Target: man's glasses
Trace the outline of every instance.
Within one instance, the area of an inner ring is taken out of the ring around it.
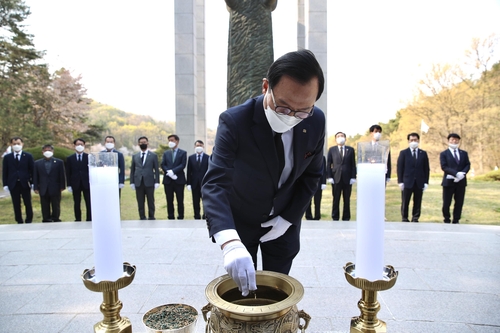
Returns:
[[[271,95],[275,108],[275,112],[279,114],[295,116],[293,117],[300,119],[305,119],[312,116],[314,112],[314,105],[310,108],[310,112],[304,111],[298,111],[292,110],[286,107],[276,105],[274,95],[271,88],[270,89],[269,88]]]

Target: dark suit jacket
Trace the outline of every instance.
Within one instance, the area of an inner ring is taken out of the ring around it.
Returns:
[[[398,184],[403,183],[405,188],[412,188],[416,180],[417,188],[423,189],[425,184],[429,184],[429,177],[430,171],[428,155],[426,151],[417,148],[417,159],[416,164],[412,154],[412,149],[409,148],[401,150],[397,161],[397,180]]]
[[[353,148],[349,146],[344,146],[344,158],[342,161],[340,154],[338,146],[331,146],[328,151],[327,168],[327,178],[333,178],[335,184],[339,184],[341,181],[345,184],[349,184],[351,179],[355,179],[357,173],[355,157],[355,153]]]
[[[65,189],[65,172],[64,163],[62,160],[55,158],[50,158],[50,163],[53,163],[49,173],[47,173],[44,161],[46,160],[43,158],[36,161],[35,160],[35,164],[33,176],[34,190],[38,190],[40,195],[48,195],[53,196],[58,194]]]
[[[89,180],[88,153],[82,153],[82,160],[80,163],[77,159],[77,154],[76,153],[67,157],[66,162],[66,174],[67,186],[71,186],[75,190],[79,190],[80,186],[84,189],[90,189]]]
[[[178,148],[177,151],[175,161],[172,161],[172,157],[173,151],[170,149],[164,152],[162,158],[161,167],[164,173],[163,184],[169,184],[173,182],[180,184],[186,184],[186,179],[184,170],[186,166],[187,162],[187,152],[183,150]],[[172,170],[177,177],[176,181],[166,175],[168,170]]]
[[[265,116],[263,108],[263,94],[235,107],[229,109],[220,115],[216,138],[215,146],[209,161],[209,168],[203,180],[202,194],[210,237],[221,230],[236,229],[235,222],[242,228],[255,228],[270,218],[269,214],[274,206],[274,216],[279,215],[294,225],[300,226],[301,219],[311,199],[318,187],[318,183],[323,171],[323,150],[325,130],[325,116],[319,108],[315,108],[313,116],[304,120],[293,128],[293,168],[287,181],[278,189],[279,174],[277,153],[274,143],[274,134]]]
[[[124,157],[122,153],[115,149],[112,149],[111,152],[114,152],[118,154],[118,160],[119,180],[119,184],[124,184],[125,180],[125,166]],[[101,151],[103,152],[108,152],[106,149],[104,150]]]
[[[142,151],[134,155],[133,154],[130,175],[130,183],[135,185],[137,187],[141,185],[141,181],[144,180],[144,185],[147,187],[153,187],[155,183],[159,183],[159,167],[158,158],[156,154],[148,150],[145,156],[145,161],[143,166],[141,155],[142,157]]]
[[[22,151],[20,161],[16,162],[14,157],[16,153],[11,153],[4,156],[3,160],[2,179],[4,186],[8,186],[10,190],[14,188],[18,180],[23,188],[29,188],[33,181],[34,160],[32,155],[30,153]]]
[[[208,169],[208,162],[210,156],[205,153],[204,152],[201,161],[200,166],[198,166],[197,159],[198,154],[194,154],[189,156],[188,160],[187,169],[187,185],[191,185],[192,190],[196,189],[201,188],[203,178],[206,173]]]
[[[466,175],[470,169],[470,163],[467,152],[463,150],[458,149],[459,157],[459,162],[458,165],[453,155],[449,149],[447,149],[440,153],[440,161],[441,167],[444,172],[443,179],[441,185],[444,186],[467,186],[467,179],[466,177],[459,182],[455,183],[453,179],[446,179],[446,176],[449,175],[455,176],[459,172],[464,172]]]

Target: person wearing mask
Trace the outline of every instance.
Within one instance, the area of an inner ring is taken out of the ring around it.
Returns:
[[[67,157],[66,162],[66,171],[67,189],[73,196],[75,221],[82,221],[81,201],[82,193],[86,208],[86,221],[91,221],[91,209],[90,190],[89,177],[88,154],[84,152],[85,146],[85,139],[79,138],[74,140],[74,145],[75,153]]]
[[[184,170],[187,163],[187,152],[177,147],[180,140],[176,134],[173,134],[168,136],[169,146],[170,150],[165,151],[162,158],[161,167],[164,173],[163,182],[165,194],[166,195],[168,219],[172,220],[175,219],[174,198],[174,193],[177,201],[178,214],[177,219],[182,220],[184,217],[184,188],[186,183],[186,179]]]
[[[195,143],[195,153],[189,156],[188,160],[187,169],[187,190],[192,192],[192,197],[194,213],[194,219],[205,219],[205,214],[200,215],[200,202],[202,198],[201,195],[201,188],[202,180],[205,174],[208,169],[208,165],[209,155],[204,152],[204,142],[198,139]]]
[[[377,125],[372,125],[369,130],[370,132],[372,147],[373,151],[377,151],[377,147],[382,136],[382,130],[381,126]],[[386,186],[388,182],[389,183],[391,176],[391,153],[389,149],[389,151],[387,160],[386,173],[385,177],[386,179]]]
[[[34,159],[31,154],[22,150],[24,143],[22,137],[13,137],[10,141],[12,152],[3,156],[2,171],[2,175],[3,189],[10,194],[13,205],[15,219],[18,224],[27,223],[32,223],[33,215],[31,192],[33,181]],[[21,207],[21,199],[24,204],[26,217],[27,218],[23,219]]]
[[[306,209],[305,216],[307,220],[321,220],[321,208],[322,192],[326,187],[326,159],[327,158],[323,157],[323,161],[324,167],[322,176],[318,184],[318,187],[312,199],[309,203],[308,207]],[[312,204],[314,200],[314,216],[312,213]]]
[[[421,205],[423,193],[428,187],[430,171],[429,162],[427,152],[419,148],[419,133],[410,133],[407,137],[409,148],[401,150],[397,162],[397,174],[398,184],[402,192],[401,214],[403,222],[409,222],[409,203],[413,195],[413,205],[411,218],[411,222],[418,222],[421,212]]]
[[[42,222],[61,222],[60,217],[60,212],[61,192],[65,190],[66,187],[64,162],[60,159],[52,157],[54,149],[52,145],[47,144],[42,147],[43,158],[35,161],[33,177],[34,189],[35,193],[39,194],[40,198],[42,213]]]
[[[124,157],[122,153],[115,149],[115,138],[112,136],[106,136],[105,139],[105,149],[101,151],[104,152],[112,152],[117,153],[118,157],[118,176],[119,196],[121,196],[121,190],[124,186],[125,178],[125,166]]]
[[[138,205],[138,209],[140,220],[146,220],[145,205],[145,201],[147,198],[148,208],[148,220],[155,220],[155,211],[154,192],[159,186],[159,167],[158,158],[156,154],[148,150],[149,141],[147,137],[143,136],[138,139],[138,143],[141,151],[138,153],[132,156],[132,162],[130,172],[130,186],[136,193],[136,198]]]
[[[332,208],[332,219],[337,222],[341,217],[343,221],[349,221],[351,217],[350,204],[350,199],[352,190],[352,186],[356,181],[356,175],[357,173],[354,148],[345,145],[346,137],[345,133],[339,132],[334,135],[338,146],[331,146],[328,151],[327,170],[327,183],[332,184],[333,205]],[[343,205],[342,216],[340,216],[340,201],[341,195],[343,198]]]
[[[221,113],[214,147],[209,162],[209,167],[203,181],[202,194],[209,235],[222,249],[224,267],[244,296],[256,288],[255,274],[258,248],[261,252],[263,269],[288,274],[294,258],[299,251],[301,221],[307,206],[316,190],[323,171],[323,151],[325,131],[325,117],[323,112],[314,105],[324,90],[324,78],[322,69],[311,51],[303,49],[285,54],[272,63],[262,83],[262,95],[250,99]]]
[[[470,169],[470,162],[467,152],[458,148],[460,144],[461,137],[457,133],[452,133],[447,136],[448,142],[448,149],[440,153],[440,164],[444,174],[443,179],[441,184],[443,189],[443,202],[442,211],[444,219],[444,223],[450,223],[458,224],[461,216],[465,195],[467,183],[466,175]],[[453,215],[450,214],[450,207],[453,199],[454,199]]]

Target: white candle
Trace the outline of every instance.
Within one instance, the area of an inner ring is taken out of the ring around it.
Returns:
[[[118,181],[118,169],[116,153],[106,153],[93,154],[89,155],[89,174],[91,198],[92,224],[95,268],[95,276],[96,282],[105,281],[114,281],[123,276],[123,260],[122,256],[120,208]]]
[[[383,275],[384,260],[383,259],[384,237],[385,201],[385,183],[386,163],[357,163],[357,238],[355,272],[355,276],[364,278],[370,281],[382,280]]]

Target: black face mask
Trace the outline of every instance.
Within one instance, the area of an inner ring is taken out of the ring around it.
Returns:
[[[147,149],[147,144],[141,144],[138,146],[142,149],[140,150],[143,150]]]

